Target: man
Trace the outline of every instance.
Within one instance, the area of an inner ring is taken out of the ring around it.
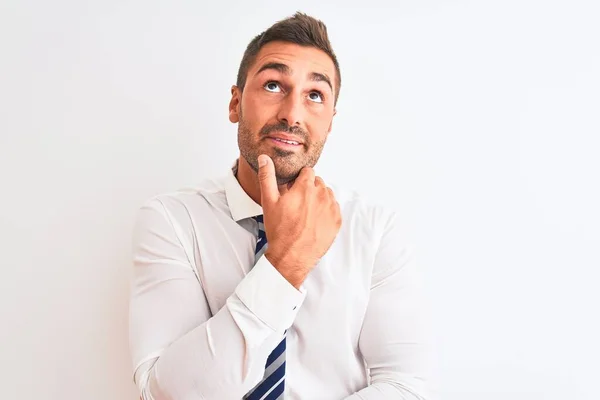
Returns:
[[[226,175],[219,179],[206,179],[197,189],[161,195],[149,200],[139,211],[134,234],[134,274],[130,308],[130,339],[135,381],[144,400],[190,400],[267,399],[337,400],[426,399],[426,360],[415,262],[402,228],[392,210],[366,203],[358,194],[327,184],[313,172],[332,126],[341,80],[338,63],[330,44],[324,23],[299,12],[292,17],[279,22],[252,40],[243,57],[229,107],[229,121],[237,123],[240,155]]]

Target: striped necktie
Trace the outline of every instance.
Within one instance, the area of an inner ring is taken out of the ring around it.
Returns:
[[[244,397],[245,400],[282,400],[284,395],[285,360],[286,340],[285,335],[282,340],[269,356],[266,363],[263,379],[251,390]],[[258,235],[255,253],[255,262],[263,255],[267,247],[267,240],[263,220],[263,215],[252,217],[258,222]]]

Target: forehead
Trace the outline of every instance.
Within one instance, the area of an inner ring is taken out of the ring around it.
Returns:
[[[336,74],[335,67],[331,58],[323,51],[314,47],[304,46],[286,42],[275,41],[268,43],[262,47],[256,57],[255,61],[249,71],[249,77],[252,78],[261,67],[267,63],[278,62],[287,65],[291,70],[293,76],[301,74],[306,75],[313,73],[319,73],[327,75],[334,81]]]

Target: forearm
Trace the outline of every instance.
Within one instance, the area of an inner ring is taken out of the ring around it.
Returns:
[[[276,331],[256,319],[249,310],[243,310],[244,306],[235,294],[216,315],[174,342],[163,352],[148,372],[147,381],[141,383],[140,388],[145,400],[225,398],[236,392],[236,397],[240,398],[260,380],[264,371],[264,364],[268,354],[280,339]]]
[[[145,400],[154,400],[230,398],[233,392],[240,398],[262,378],[266,360],[270,352],[279,342],[285,331],[292,323],[304,299],[304,294],[289,284],[265,257],[261,257],[251,271],[242,279],[217,312],[212,310],[202,286],[201,276],[202,264],[190,264],[190,253],[185,251],[186,240],[178,234],[171,221],[171,212],[167,212],[161,200],[154,199],[142,207],[136,222],[133,241],[133,259],[134,263],[129,314],[130,351],[134,368],[134,380]]]
[[[232,397],[241,398],[263,377],[266,360],[270,353],[282,339],[284,332],[291,324],[304,298],[303,294],[292,287],[263,257],[239,285],[221,310],[208,320],[174,341],[163,351],[153,365],[146,364],[147,374],[142,370],[138,375],[142,377],[138,383],[141,393],[145,395],[147,400],[163,400],[179,398],[197,399],[227,398]]]
[[[398,383],[386,382],[376,382],[346,398],[344,400],[401,400],[429,400],[428,398],[418,395],[411,390]]]

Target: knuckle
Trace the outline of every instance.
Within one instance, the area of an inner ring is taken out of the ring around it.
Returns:
[[[269,175],[269,170],[266,168],[260,168],[257,174],[259,179],[266,179]]]
[[[302,168],[301,173],[302,174],[307,175],[305,174],[310,174],[312,172],[312,168],[307,166],[306,166]]]
[[[327,191],[321,188],[317,187],[316,189],[319,197],[323,202],[328,202],[329,199],[329,195]]]

